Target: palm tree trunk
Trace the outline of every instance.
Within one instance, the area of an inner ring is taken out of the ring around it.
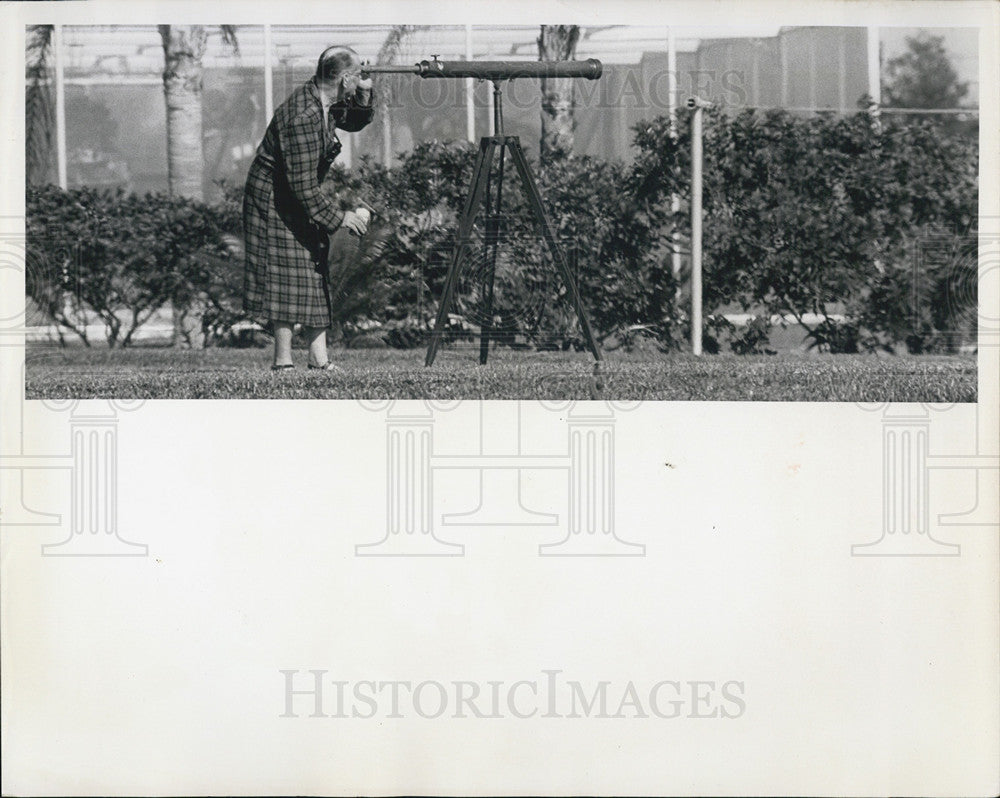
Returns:
[[[572,156],[574,137],[574,80],[565,78],[542,78],[541,83],[541,115],[542,131],[540,145],[540,160],[544,162],[555,158]],[[537,42],[540,60],[571,60],[575,58],[576,48],[580,33],[578,25],[542,25]]]
[[[167,114],[168,178],[170,193],[202,201],[203,197],[203,178],[204,170],[202,128],[202,58],[206,48],[207,36],[204,26],[161,25],[159,28],[165,56],[165,66],[163,77]]]
[[[29,185],[40,185],[50,181],[52,174],[52,143],[55,115],[50,87],[50,66],[54,25],[28,25],[26,40],[26,103],[25,124],[26,146],[26,180]]]
[[[412,76],[387,74],[380,77],[375,94],[376,113],[373,128],[382,145],[381,163],[390,168],[393,159],[392,146],[392,127],[391,110],[396,107],[398,99],[404,95],[404,88],[412,85]],[[381,65],[398,63],[401,52],[405,49],[410,36],[429,27],[417,25],[398,25],[391,28],[378,52],[375,63]]]
[[[202,120],[202,58],[206,48],[207,36],[204,26],[159,25],[164,54],[164,67],[163,78],[166,107],[168,184],[170,193],[200,201],[204,199],[204,164]],[[198,299],[192,304],[173,302],[173,322],[172,345],[200,348],[204,345]]]

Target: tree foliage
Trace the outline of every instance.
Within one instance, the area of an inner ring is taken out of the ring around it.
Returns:
[[[883,98],[888,107],[912,109],[958,109],[964,105],[969,95],[969,82],[961,80],[944,46],[944,37],[921,33],[906,38],[907,51],[887,61],[885,68]],[[965,135],[971,139],[976,136],[978,125],[977,119],[967,119],[964,115],[950,114],[914,114],[907,117],[915,121],[937,121],[944,133]]]
[[[926,109],[947,109],[961,107],[969,92],[968,82],[961,81],[944,47],[944,37],[921,33],[916,36],[907,36],[906,41],[907,48],[904,53],[889,60],[885,67],[884,99],[887,105],[895,107]]]

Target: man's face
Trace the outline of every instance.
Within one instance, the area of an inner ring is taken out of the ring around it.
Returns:
[[[349,68],[342,76],[342,83],[345,95],[351,95],[356,92],[361,82],[361,68],[360,61],[354,60]]]
[[[373,85],[371,77],[362,77],[360,62],[357,62],[342,78],[343,92],[343,96],[353,96],[363,103],[368,103],[370,99],[370,94]]]

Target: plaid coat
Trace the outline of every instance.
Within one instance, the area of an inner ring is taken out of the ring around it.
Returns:
[[[246,261],[244,288],[244,310],[254,318],[320,327],[330,326],[330,314],[326,268],[326,249],[330,232],[339,227],[345,214],[319,189],[342,145],[324,124],[320,94],[314,77],[298,89],[276,110],[250,168],[244,190],[243,209]],[[330,107],[338,128],[349,131],[359,131],[372,120],[372,106],[358,106],[351,100]]]

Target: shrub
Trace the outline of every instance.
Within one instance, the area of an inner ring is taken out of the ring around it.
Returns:
[[[754,316],[748,320],[742,331],[739,335],[734,334],[730,343],[730,347],[733,352],[740,355],[763,354],[776,354],[768,346],[771,328],[771,320],[765,316]]]
[[[106,324],[108,346],[129,346],[136,331],[169,301],[182,308],[197,297],[214,296],[225,273],[221,267],[234,261],[233,243],[225,238],[226,224],[221,211],[206,204],[164,194],[128,195],[118,191],[98,191],[86,188],[63,191],[53,186],[28,189],[26,200],[27,247],[34,276],[27,281],[30,295],[59,325],[78,334],[89,345],[85,329],[88,309]]]
[[[583,299],[587,315],[599,338],[622,333],[638,324],[660,323],[671,315],[674,284],[649,244],[659,239],[643,209],[627,199],[627,170],[619,164],[584,157],[553,159],[542,169],[533,167],[549,223]],[[432,328],[452,254],[455,232],[468,193],[476,151],[472,145],[429,142],[404,155],[399,166],[388,172],[366,161],[350,176],[339,172],[330,189],[337,197],[360,195],[379,210],[391,230],[381,255],[381,265],[369,275],[368,292],[381,288],[382,309],[369,307],[368,312],[401,330],[405,319],[409,334],[394,333],[393,343],[422,341],[417,332]],[[539,348],[563,348],[583,343],[564,280],[534,219],[516,173],[508,157],[507,162],[494,297],[494,324],[499,341],[518,346],[528,342]],[[456,295],[453,312],[467,324],[481,322],[477,271],[483,268],[478,242],[464,263],[463,290]]]
[[[804,328],[813,346],[836,353],[905,345],[912,351],[951,351],[976,332],[977,228],[977,151],[974,141],[947,134],[933,122],[878,123],[869,115],[797,117],[782,111],[741,113],[731,118],[712,108],[705,112],[704,251],[705,350],[753,353],[766,350],[769,319],[789,316]],[[181,311],[197,307],[208,342],[225,342],[242,314],[241,187],[222,186],[220,203],[208,205],[165,195],[129,196],[84,189],[63,192],[52,187],[28,189],[29,294],[60,326],[86,339],[87,312],[95,313],[107,324],[109,345],[129,344],[136,329],[168,302]],[[631,346],[651,338],[662,351],[679,347],[690,335],[688,314],[678,303],[678,277],[671,272],[671,251],[686,245],[690,195],[690,136],[684,111],[675,134],[664,116],[635,127],[636,158],[630,166],[584,157],[557,157],[534,169],[547,215],[597,337],[612,346]],[[344,209],[367,201],[376,214],[353,268],[338,281],[334,320],[348,338],[375,327],[390,346],[421,346],[434,322],[477,152],[474,144],[430,142],[416,146],[391,170],[365,159],[352,171],[335,166],[323,189]],[[563,350],[584,345],[564,281],[531,214],[514,167],[507,163],[492,321],[499,341],[511,345]],[[450,336],[468,338],[482,321],[479,285],[482,270],[481,237],[470,256],[448,325]],[[731,305],[757,315],[742,331],[728,325],[720,311]],[[670,207],[672,193],[681,199],[676,214]],[[476,228],[482,237],[487,221],[480,215]]]
[[[879,124],[869,115],[796,117],[784,111],[744,112],[730,119],[717,109],[705,112],[704,232],[704,296],[707,311],[733,303],[760,312],[793,316],[819,347],[852,352],[855,346],[884,346],[887,340],[918,339],[920,346],[933,346],[947,330],[970,326],[968,306],[976,302],[973,290],[960,297],[953,286],[974,284],[975,263],[957,253],[975,238],[978,163],[975,142],[948,134],[934,122],[900,123],[887,118]],[[639,150],[631,181],[647,205],[659,206],[658,218],[666,220],[670,192],[689,202],[689,125],[682,119],[677,137],[672,136],[665,117],[636,126],[635,143]],[[928,241],[942,252],[936,259],[925,257]],[[806,322],[807,313],[819,317],[819,322]],[[847,308],[852,318],[838,322]]]

